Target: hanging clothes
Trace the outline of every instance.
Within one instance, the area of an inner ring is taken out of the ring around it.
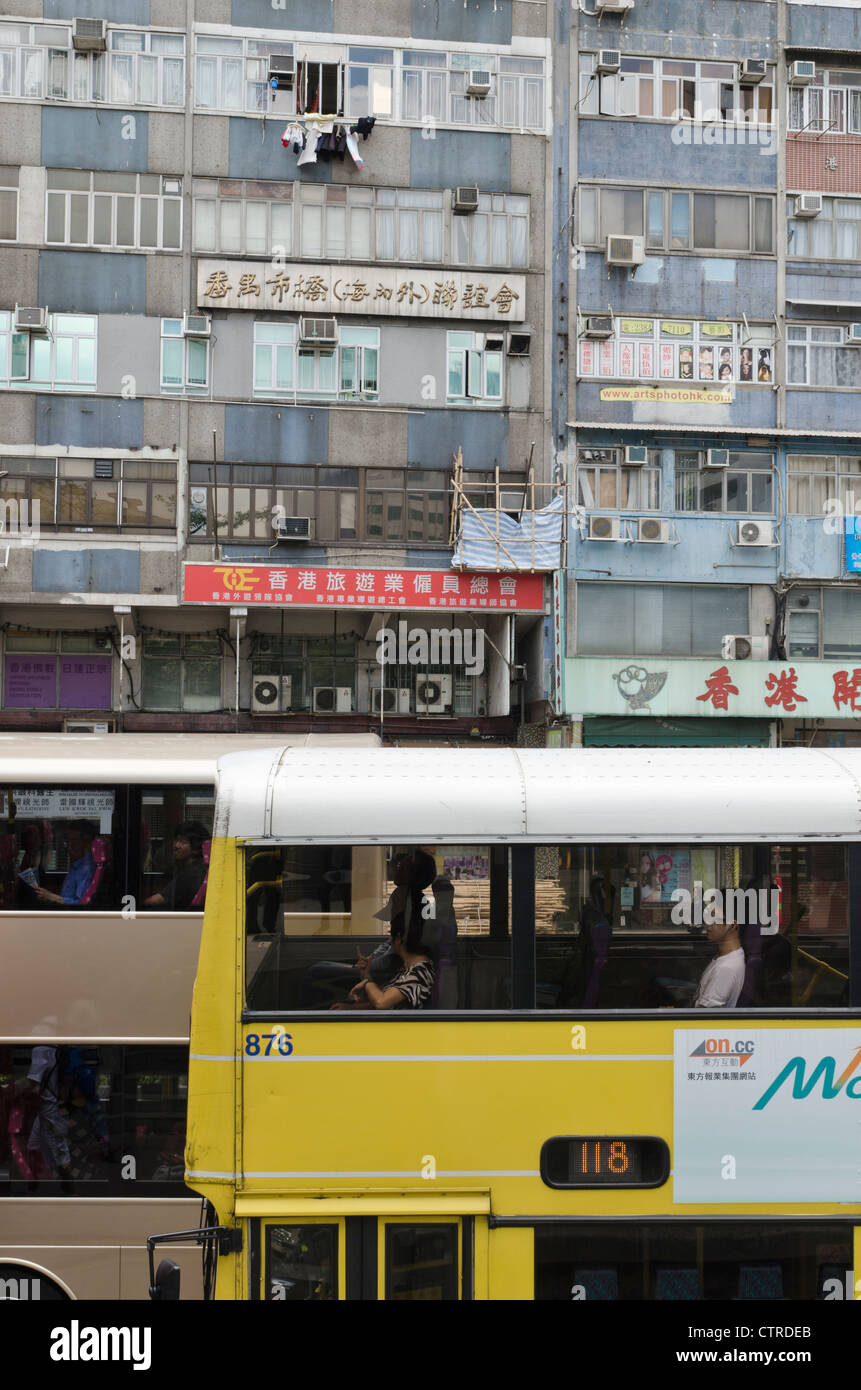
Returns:
[[[323,132],[317,123],[309,122],[306,129],[306,141],[305,146],[297,161],[298,166],[317,163],[318,144]]]
[[[292,147],[294,154],[300,154],[304,148],[305,144],[305,132],[302,126],[292,121],[286,126],[281,138],[282,144],[286,149]]]
[[[371,133],[374,127],[376,119],[375,117],[363,117],[350,127],[351,133],[360,134],[365,141]]]
[[[361,170],[363,167],[363,160],[359,154],[357,137],[352,128],[346,135],[345,139],[346,147],[357,169]]]

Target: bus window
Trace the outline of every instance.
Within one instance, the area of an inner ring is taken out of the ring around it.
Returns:
[[[122,844],[124,799],[113,787],[6,788],[0,798],[0,909],[69,910],[87,907],[97,911],[119,906],[122,866],[115,862],[115,845]]]
[[[559,1223],[535,1228],[535,1300],[595,1301],[600,1300],[727,1300],[827,1300],[851,1296],[852,1226],[845,1222],[771,1221],[741,1222],[720,1220],[701,1224],[677,1220],[661,1223]]]
[[[246,997],[249,1010],[314,1010],[395,1007],[413,1009],[490,1009],[511,1007],[511,963],[509,853],[507,847],[480,845],[431,846],[279,846],[246,852]]]
[[[338,1263],[339,1225],[319,1222],[297,1225],[269,1225],[266,1231],[266,1299],[270,1301],[335,1301],[338,1297],[339,1269]]]
[[[838,1006],[846,1002],[849,970],[848,877],[846,847],[839,844],[766,845],[632,844],[555,845],[535,849],[536,1001],[538,1008],[624,1009],[690,1007],[707,999],[709,1007]],[[721,988],[706,990],[707,974],[721,947],[709,923],[736,924],[738,959],[721,966]]]
[[[0,1059],[0,1095],[9,1141],[0,1151],[0,1194],[7,1196],[52,1196],[101,1197],[189,1196],[184,1184],[188,1049],[170,1045],[91,1046],[84,1044],[65,1045],[54,1043],[4,1047]]]
[[[214,817],[214,787],[207,785],[186,787],[172,784],[161,788],[148,787],[142,791],[140,802],[140,891],[137,899],[144,907],[159,910],[202,910],[204,906],[206,867]],[[189,842],[189,851],[176,845],[178,828]]]

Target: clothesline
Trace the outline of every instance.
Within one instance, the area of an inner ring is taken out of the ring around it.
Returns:
[[[358,170],[364,166],[358,148],[358,135],[366,140],[374,128],[375,117],[361,117],[353,123],[340,121],[335,117],[309,116],[305,121],[291,118],[282,134],[282,145],[297,156],[297,166],[316,164],[319,158],[326,161],[336,157],[343,160],[348,152]]]

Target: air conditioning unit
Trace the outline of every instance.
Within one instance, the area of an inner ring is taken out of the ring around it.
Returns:
[[[48,333],[48,308],[36,307],[24,307],[16,305],[14,317],[14,332],[25,332]]]
[[[861,344],[861,323],[853,323],[846,326],[846,342],[849,344]]]
[[[588,519],[588,540],[593,541],[618,541],[620,537],[620,518],[601,515],[590,515]]]
[[[605,258],[607,265],[630,266],[635,266],[645,263],[645,239],[641,236],[609,235],[606,239]]]
[[[207,338],[211,337],[211,316],[207,314],[198,314],[188,313],[183,316],[183,334],[188,337]]]
[[[638,542],[659,543],[668,543],[670,539],[670,521],[651,518],[639,518],[638,523],[638,533],[637,538]]]
[[[268,61],[268,78],[271,86],[273,78],[279,87],[291,88],[294,82],[296,71],[296,61],[294,55],[280,54],[270,54]]]
[[[416,714],[442,713],[451,706],[453,682],[450,673],[426,673],[418,672],[416,684]]]
[[[770,653],[770,638],[766,635],[724,635],[722,639],[722,649],[721,654],[724,660],[755,660],[768,661]]]
[[[708,449],[706,452],[706,461],[705,466],[708,468],[725,468],[729,466],[729,450],[725,449]]]
[[[745,521],[738,523],[736,544],[740,546],[756,546],[761,547],[774,545],[774,523],[767,521]]]
[[[352,708],[352,687],[314,687],[312,693],[312,712],[338,713],[351,712]]]
[[[466,87],[466,95],[481,98],[487,97],[491,89],[492,73],[488,70],[474,69],[469,71]]]
[[[290,709],[292,701],[292,676],[288,675],[271,674],[255,676],[252,683],[252,696],[251,707],[252,713],[281,713]]]
[[[614,333],[614,319],[609,316],[590,316],[585,319],[584,337],[594,339],[606,339],[612,337]]]
[[[519,517],[524,509],[525,505],[525,488],[515,489],[500,489],[499,493],[499,511],[510,514],[514,514]]]
[[[596,14],[601,15],[605,13],[616,14],[624,14],[634,8],[634,0],[596,0]]]
[[[338,339],[337,328],[337,320],[333,317],[299,317],[299,338],[301,342],[306,342],[330,344],[337,344]]]
[[[597,56],[595,64],[595,72],[600,73],[616,73],[620,71],[621,63],[621,52],[618,50],[600,50]]]
[[[63,733],[98,735],[111,733],[115,731],[115,720],[88,721],[84,720],[66,719],[63,723]]]
[[[807,60],[796,60],[791,64],[788,75],[789,85],[793,87],[800,87],[807,86],[815,80],[815,62]]]
[[[624,464],[628,466],[640,466],[645,465],[648,461],[648,450],[646,446],[629,446],[624,447]]]
[[[452,205],[454,213],[465,214],[477,211],[479,204],[479,186],[459,186],[454,189]]]
[[[80,51],[106,51],[106,19],[75,18],[73,22],[73,47]]]
[[[739,84],[743,86],[756,85],[766,77],[766,64],[764,60],[744,59],[739,65]]]
[[[798,218],[810,218],[818,216],[822,212],[823,202],[822,195],[813,193],[796,195],[794,202],[794,215]]]
[[[507,338],[507,355],[511,357],[524,357],[530,355],[532,335],[529,330],[510,331]]]
[[[276,536],[279,541],[299,541],[312,540],[314,536],[314,519],[307,517],[283,517],[276,524]]]
[[[410,714],[410,692],[409,688],[371,689],[372,713]]]

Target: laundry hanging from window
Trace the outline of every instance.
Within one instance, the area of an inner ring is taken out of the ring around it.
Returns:
[[[363,117],[353,124],[346,125],[323,119],[306,122],[289,121],[282,134],[282,146],[297,156],[297,166],[315,164],[320,160],[327,162],[335,158],[343,160],[348,153],[358,170],[363,168],[363,160],[359,152],[359,136],[366,141],[374,126],[376,117]]]

